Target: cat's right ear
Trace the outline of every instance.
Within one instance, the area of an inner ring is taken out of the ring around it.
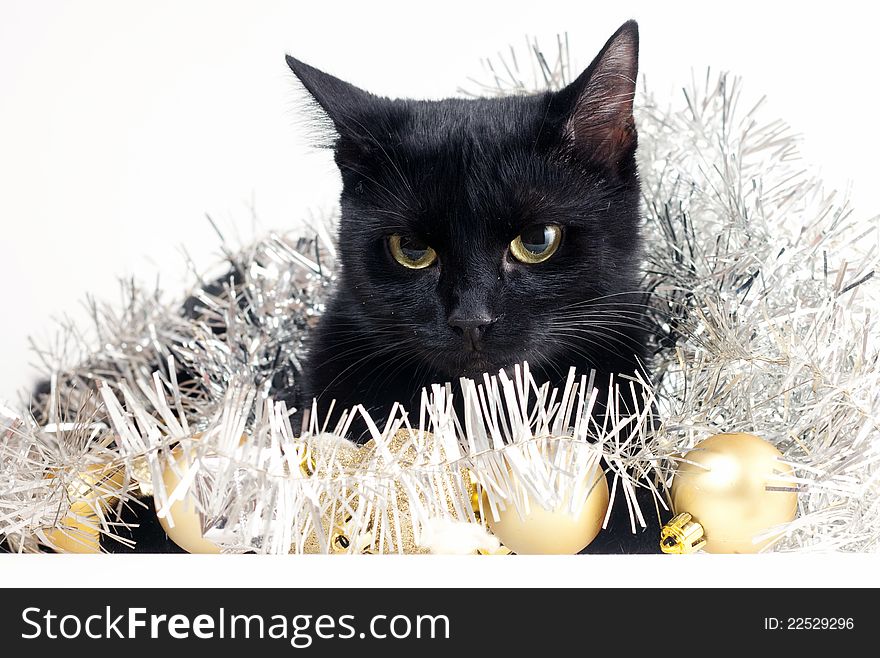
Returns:
[[[355,86],[307,64],[289,55],[285,55],[287,64],[323,112],[332,123],[340,137],[354,137],[358,134],[359,112],[375,96]]]
[[[636,131],[633,116],[633,100],[635,96],[639,45],[638,27],[634,20],[622,25],[608,41],[587,69],[576,79],[556,94],[553,103],[561,114],[562,134],[572,153],[581,158],[616,169],[634,152],[636,145]]]

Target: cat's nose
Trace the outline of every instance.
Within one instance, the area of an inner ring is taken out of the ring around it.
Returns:
[[[465,315],[454,313],[448,317],[448,323],[453,330],[464,338],[467,350],[476,350],[487,327],[495,322],[497,318],[493,318],[487,314],[469,315]]]

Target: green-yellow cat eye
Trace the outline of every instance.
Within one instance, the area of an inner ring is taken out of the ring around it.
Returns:
[[[395,260],[401,265],[410,269],[422,269],[431,265],[436,261],[437,257],[435,250],[417,238],[398,235],[394,234],[389,237],[388,242],[391,253]]]
[[[559,226],[550,224],[532,226],[526,229],[510,243],[510,252],[518,260],[527,264],[536,264],[547,260],[555,253],[561,241],[562,232]]]

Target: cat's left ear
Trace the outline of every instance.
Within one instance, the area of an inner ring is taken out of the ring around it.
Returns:
[[[608,41],[587,69],[574,81],[556,94],[552,105],[562,111],[561,126],[563,137],[578,156],[600,164],[617,167],[634,152],[637,141],[633,112],[633,103],[636,87],[639,39],[637,22],[630,20],[622,25]]]
[[[351,136],[357,133],[358,112],[375,96],[355,86],[296,59],[290,55],[286,55],[287,64],[309,93],[331,121],[340,136]]]

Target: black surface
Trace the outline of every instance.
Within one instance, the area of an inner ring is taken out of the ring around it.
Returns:
[[[121,542],[105,537],[101,538],[101,547],[111,553],[182,553],[186,552],[170,540],[160,525],[151,499],[146,499],[143,506],[133,504],[124,510],[122,516],[123,521],[133,527],[129,529],[122,529],[118,531],[119,536],[136,541],[134,548],[130,548]]]

